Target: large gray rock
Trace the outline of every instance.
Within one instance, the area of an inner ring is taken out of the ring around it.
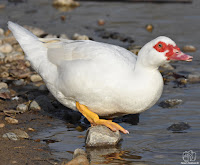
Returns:
[[[114,146],[118,144],[121,139],[121,135],[120,135],[119,131],[114,132],[112,131],[108,128],[104,126],[98,125],[99,126],[94,126],[89,128],[87,132],[85,143],[86,143],[86,147],[93,147]]]

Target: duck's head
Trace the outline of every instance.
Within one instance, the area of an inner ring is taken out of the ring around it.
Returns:
[[[192,59],[193,57],[183,53],[184,52],[181,52],[179,47],[176,44],[176,43],[169,38],[164,36],[161,36],[149,42],[145,45],[143,47],[140,51],[138,55],[138,59],[143,65],[151,67],[159,67],[159,66],[164,64],[167,63],[172,60],[187,61],[192,61]]]

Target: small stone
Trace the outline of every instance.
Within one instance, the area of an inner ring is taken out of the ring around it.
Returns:
[[[10,62],[12,62],[18,60],[24,60],[24,56],[22,52],[13,51],[13,52],[6,55],[5,59],[5,63]]]
[[[84,150],[80,149],[76,149],[74,152],[73,159],[67,163],[62,163],[62,165],[89,165],[89,162],[87,158],[87,155]]]
[[[49,34],[44,37],[45,38],[57,38],[57,35]]]
[[[17,44],[18,44],[18,43],[14,36],[9,36],[11,35],[7,36],[4,38],[3,37],[3,42],[6,43],[8,43],[12,45]]]
[[[29,135],[24,131],[20,129],[15,129],[11,131],[16,134],[19,138],[26,139],[30,138],[29,137]]]
[[[62,34],[58,37],[64,39],[69,39],[67,35],[66,34]]]
[[[6,83],[2,82],[0,82],[0,89],[5,88],[6,88],[7,90],[8,86]]]
[[[15,161],[10,162],[13,164],[17,164],[19,162]]]
[[[161,66],[162,69],[171,71],[175,69],[174,68],[171,64],[167,63]]]
[[[0,46],[0,52],[5,53],[10,53],[13,49],[11,45],[7,43]]]
[[[9,89],[5,88],[1,88],[0,91],[0,98],[6,99],[10,99],[11,97],[11,93]]]
[[[5,126],[5,124],[4,123],[0,123],[0,128],[6,127]]]
[[[99,26],[103,26],[105,23],[106,22],[102,19],[100,19],[99,18],[98,23]]]
[[[184,102],[180,99],[168,99],[170,100],[166,100],[159,103],[159,107],[160,106],[163,108],[172,108],[176,106],[177,105],[179,105],[183,103]]]
[[[192,45],[186,45],[183,47],[183,51],[186,52],[196,52],[196,48]]]
[[[45,84],[43,84],[39,86],[38,90],[43,91],[47,91],[48,89]]]
[[[25,61],[25,65],[28,67],[32,66],[31,65],[29,61]]]
[[[85,35],[81,35],[77,33],[75,33],[72,38],[74,40],[89,40],[89,37]]]
[[[29,110],[37,111],[40,111],[41,109],[41,108],[36,101],[33,101],[30,103]]]
[[[5,117],[5,119],[8,123],[13,124],[18,124],[18,120],[11,117]]]
[[[146,29],[148,32],[152,32],[154,28],[153,25],[149,24],[147,26],[146,24]]]
[[[0,76],[0,77],[4,78],[9,77],[9,73],[5,71],[1,73]]]
[[[39,28],[26,25],[23,27],[30,31],[35,35],[39,37],[42,35],[46,34],[45,31]]]
[[[183,122],[180,122],[173,124],[169,127],[166,129],[169,130],[177,132],[186,130],[190,128],[190,125],[187,123]]]
[[[196,72],[198,73],[189,74],[188,77],[187,77],[189,82],[192,83],[196,83],[200,82],[200,73]]]
[[[14,133],[13,132],[10,132],[3,134],[2,138],[3,136],[3,138],[7,138],[7,139],[15,141],[19,140],[18,136]]]
[[[25,84],[24,79],[19,79],[21,80],[14,80],[13,83],[15,86],[21,86]]]
[[[142,47],[140,46],[134,45],[132,45],[127,48],[129,50],[136,55],[138,55],[139,52]]]
[[[20,111],[9,109],[11,110],[3,110],[4,114],[8,116],[15,115],[21,112],[18,112]]]
[[[133,50],[129,50],[136,55],[138,55],[138,54],[140,50],[141,49],[131,49]]]
[[[4,54],[0,52],[0,59],[2,62],[5,57],[6,57],[5,54]]]
[[[3,36],[4,35],[4,31],[1,27],[0,29],[0,36]]]
[[[32,75],[31,75],[30,79],[33,83],[34,82],[42,81],[42,79],[40,75],[36,74]]]
[[[28,131],[30,131],[34,132],[36,130],[32,128],[28,128]]]
[[[71,7],[75,7],[80,6],[80,3],[73,0],[53,0],[53,5],[56,6],[62,6]]]
[[[23,113],[27,111],[28,111],[28,106],[24,104],[19,104],[16,109],[17,109],[17,111],[21,112],[19,113]]]
[[[87,131],[86,141],[85,142],[87,147],[91,147],[106,146],[114,146],[118,144],[121,139],[121,135],[120,135],[119,131],[114,132],[112,131],[108,128],[104,126],[100,125],[96,126],[94,126],[89,128]]]

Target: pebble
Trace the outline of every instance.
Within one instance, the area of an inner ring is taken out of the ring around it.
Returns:
[[[48,91],[48,89],[45,84],[43,84],[39,86],[38,90],[41,91]]]
[[[16,109],[17,109],[17,111],[21,112],[19,113],[23,113],[27,111],[28,111],[28,106],[24,104],[19,104]]]
[[[19,111],[10,109],[11,110],[3,110],[4,114],[8,116],[15,115],[21,113]]]
[[[195,49],[197,48],[192,45],[186,45],[183,47],[183,51],[186,52],[196,52],[197,49]]]
[[[45,38],[57,38],[57,35],[49,34],[44,37]]]
[[[15,129],[11,131],[18,136],[20,138],[24,139],[28,139],[29,137],[29,135],[24,131],[20,129]]]
[[[0,128],[6,127],[5,126],[5,124],[4,123],[0,123]]]
[[[6,57],[5,54],[4,55],[1,51],[0,54],[0,59],[1,61]]]
[[[40,75],[36,74],[32,75],[31,75],[30,79],[33,83],[34,82],[42,81],[42,79]]]
[[[65,34],[62,34],[58,37],[64,39],[68,39],[69,41],[69,37]]]
[[[118,144],[121,139],[121,135],[120,135],[119,131],[114,132],[112,131],[108,128],[104,126],[100,125],[96,126],[94,126],[90,127],[87,131],[86,139],[85,142],[87,147],[91,147],[108,146],[114,146]]]
[[[36,101],[32,101],[29,106],[29,110],[38,111],[42,110],[41,109],[41,108]]]
[[[18,136],[14,133],[13,132],[9,132],[4,134],[3,135],[2,137],[7,139],[15,141],[19,140]]]
[[[12,62],[18,60],[24,60],[24,56],[22,52],[20,52],[14,51],[14,52],[7,54],[5,58],[5,63],[10,62]]]
[[[177,132],[186,130],[190,128],[190,125],[188,123],[182,122],[177,122],[179,123],[175,123],[171,125],[171,126],[166,129],[169,130]]]
[[[24,79],[19,79],[21,80],[14,80],[12,83],[16,86],[21,86],[25,84],[25,83]]]
[[[136,55],[138,55],[139,52],[142,47],[137,45],[130,45],[127,49]]]
[[[30,31],[35,35],[39,37],[45,34],[46,34],[45,31],[39,28],[26,25],[23,27]]]
[[[34,132],[36,130],[32,128],[28,128],[28,131],[30,131]]]
[[[167,63],[161,66],[161,68],[165,70],[171,71],[175,69],[171,64]]]
[[[170,100],[165,100],[159,103],[159,107],[160,106],[163,108],[172,108],[176,106],[177,105],[179,105],[183,103],[183,100],[179,99],[168,99]]]
[[[10,43],[8,44],[14,45],[14,44],[18,45],[18,43],[14,36],[9,36],[11,35],[8,36],[4,38],[3,39],[4,44],[5,43]]]
[[[75,33],[72,38],[74,40],[89,40],[89,37],[85,35],[81,35],[77,33]]]
[[[63,6],[72,7],[76,7],[80,6],[80,3],[73,0],[53,0],[53,5],[56,6]]]
[[[152,24],[148,24],[147,26],[146,24],[146,29],[148,32],[152,32],[154,28]]]
[[[0,46],[0,52],[5,53],[10,53],[13,49],[11,45],[7,43]]]
[[[73,158],[73,159],[67,163],[62,163],[62,165],[89,165],[89,161],[88,161],[86,152],[82,149],[77,149],[74,151]]]
[[[5,71],[1,73],[0,76],[0,77],[4,78],[9,77],[9,73]]]
[[[0,36],[4,36],[4,31],[1,27],[0,30]]]
[[[8,86],[6,83],[2,82],[0,82],[0,89],[5,88],[6,88],[7,90]]]
[[[187,78],[190,83],[196,83],[200,82],[200,73],[196,72],[197,73],[189,74]]]
[[[18,120],[11,117],[5,117],[5,119],[8,123],[13,124],[18,124]]]
[[[103,26],[105,23],[106,22],[102,19],[100,19],[99,18],[98,23],[99,26]]]
[[[0,98],[6,99],[10,99],[11,97],[11,93],[9,89],[5,88],[1,88],[0,91]]]

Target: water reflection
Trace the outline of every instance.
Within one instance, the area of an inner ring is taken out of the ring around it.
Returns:
[[[86,148],[86,152],[90,160],[91,164],[117,164],[115,163],[121,164],[125,164],[137,161],[143,158],[142,157],[142,156],[133,154],[129,151],[124,150],[124,151],[119,147],[111,147],[107,148]]]

